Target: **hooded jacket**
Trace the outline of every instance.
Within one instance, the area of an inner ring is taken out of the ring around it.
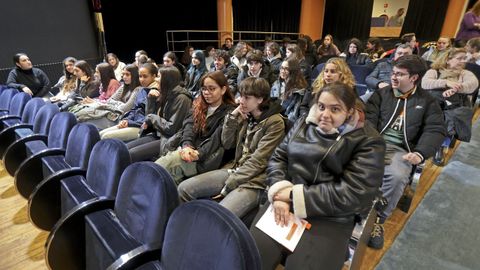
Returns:
[[[268,108],[264,110],[258,120],[255,121],[251,118],[247,120],[243,120],[241,116],[227,115],[225,119],[221,138],[223,146],[227,149],[231,149],[236,147],[235,158],[233,162],[227,164],[226,168],[230,168],[232,172],[226,181],[226,188],[228,192],[232,191],[238,187],[259,189],[263,189],[267,186],[265,182],[266,176],[266,170],[268,161],[276,147],[282,140],[285,134],[285,120],[281,114],[282,108],[277,102],[271,101]]]

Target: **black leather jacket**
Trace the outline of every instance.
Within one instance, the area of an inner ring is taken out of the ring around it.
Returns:
[[[267,171],[269,184],[273,190],[274,184],[286,180],[293,184],[293,213],[301,218],[318,217],[344,222],[351,222],[356,214],[363,213],[372,206],[372,202],[382,182],[384,171],[384,164],[385,144],[383,139],[373,127],[365,126],[351,131],[341,136],[321,134],[313,124],[305,124],[305,117],[302,117],[275,151],[269,163]]]

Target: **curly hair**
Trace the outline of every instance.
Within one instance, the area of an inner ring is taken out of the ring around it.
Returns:
[[[320,74],[319,75],[315,80],[312,85],[313,93],[316,93],[325,86],[324,75],[325,68],[327,64],[332,64],[336,66],[336,70],[340,73],[339,82],[341,82],[347,85],[352,88],[356,87],[355,86],[355,79],[350,69],[344,59],[336,57],[332,58],[330,58],[325,64]]]
[[[206,125],[207,119],[207,113],[209,105],[206,101],[204,97],[203,92],[193,101],[193,114],[192,112],[194,122],[193,129],[194,133],[201,133],[205,132]],[[222,71],[214,71],[206,74],[200,79],[200,84],[202,88],[206,79],[209,78],[216,82],[221,88],[225,88],[226,90],[223,95],[222,99],[222,103],[234,105],[235,103],[234,98],[229,89],[228,81]]]
[[[444,54],[431,64],[431,68],[437,70],[449,68],[448,67],[447,61],[451,59],[460,53],[467,53],[465,49],[463,48],[453,48],[448,50],[448,53]]]

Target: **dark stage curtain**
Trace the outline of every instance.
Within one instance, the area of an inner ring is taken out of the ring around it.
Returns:
[[[373,0],[357,0],[353,1],[349,0],[327,0],[325,6],[325,13],[323,29],[323,35],[329,34],[333,35],[334,41],[341,41],[356,37],[363,40],[367,39],[369,36],[371,19],[371,15],[373,7]],[[343,50],[343,47],[338,49]]]
[[[253,0],[233,0],[232,3],[233,8],[234,26],[234,31],[264,31],[287,32],[293,32],[297,33],[299,30],[299,25],[301,9],[301,0],[267,0],[263,1]],[[252,36],[245,38],[242,34],[242,39],[255,39],[263,40],[265,36]],[[280,39],[283,37],[273,37],[276,39]]]
[[[444,22],[449,0],[410,0],[404,23],[402,30],[402,34],[407,33],[414,32],[419,40],[425,41],[438,39]]]

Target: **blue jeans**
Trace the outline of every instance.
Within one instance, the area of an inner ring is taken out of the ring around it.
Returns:
[[[192,178],[187,179],[179,184],[178,189],[180,199],[184,202],[204,198],[210,198],[219,194],[224,186],[230,174],[227,169],[218,169],[220,170],[215,170],[191,177]],[[239,187],[227,194],[219,203],[240,218],[259,205],[260,194],[262,190],[258,189],[243,188]]]
[[[384,210],[378,213],[378,214],[383,220],[389,217],[395,208],[403,193],[405,188],[408,183],[410,179],[409,179],[412,169],[412,164],[402,158],[403,155],[407,154],[407,151],[399,147],[393,145],[387,144],[387,155],[391,157],[391,163],[385,166],[385,171],[381,188],[384,197],[387,199],[388,203]],[[390,156],[389,153],[393,152]]]

